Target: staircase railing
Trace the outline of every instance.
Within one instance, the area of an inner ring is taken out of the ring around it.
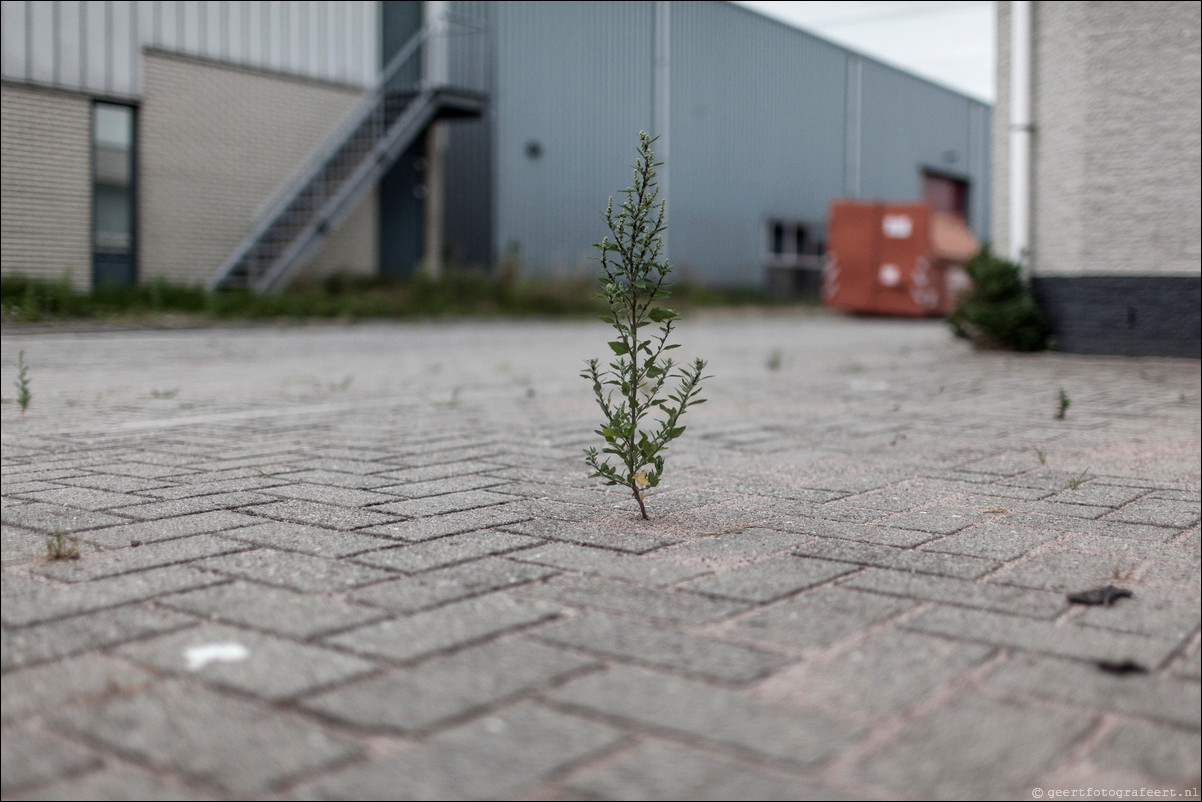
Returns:
[[[266,201],[247,235],[210,282],[210,288],[248,287],[261,291],[271,290],[302,266],[416,137],[441,113],[476,116],[483,110],[484,97],[479,80],[473,88],[430,84],[419,59],[431,41],[448,48],[453,37],[461,37],[465,29],[479,38],[480,30],[452,21],[435,26],[424,26],[392,57],[376,82],[308,158]]]

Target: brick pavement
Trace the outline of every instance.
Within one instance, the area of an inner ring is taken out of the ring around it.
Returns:
[[[19,798],[1030,798],[1032,788],[1197,788],[1199,761],[1199,362],[971,352],[936,322],[851,319],[816,313],[686,319],[678,341],[710,360],[709,403],[689,413],[643,523],[630,499],[588,480],[581,455],[599,418],[578,368],[605,349],[606,329],[596,324],[498,322],[227,328],[168,331],[4,330],[3,343],[3,796]],[[1069,605],[1064,594],[1111,582],[1135,593],[1106,608]],[[12,401],[17,352],[24,349],[34,400],[24,416]],[[61,533],[78,546],[78,560],[48,560],[46,538]],[[1055,419],[1061,387],[1073,402],[1064,419]]]

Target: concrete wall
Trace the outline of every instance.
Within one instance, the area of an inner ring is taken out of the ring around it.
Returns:
[[[145,88],[139,128],[139,206],[140,222],[139,275],[142,280],[158,277],[185,284],[205,284],[249,232],[264,203],[338,123],[359,95],[354,89],[262,72],[149,50],[145,56]],[[323,246],[304,273],[310,276],[336,272],[373,274],[377,271],[376,194],[372,192]]]
[[[1033,2],[1033,142],[1032,157],[1030,265],[1035,289],[1049,315],[1060,348],[1077,352],[1197,355],[1200,317],[1197,282],[1202,273],[1202,121],[1199,65],[1202,5],[1189,1],[1140,3]],[[998,3],[998,94],[994,130],[995,190],[994,240],[1003,246],[1008,240],[1008,160],[1010,3]],[[1181,278],[1194,291],[1181,295]],[[1159,279],[1176,288],[1166,292]]]
[[[0,270],[4,275],[21,274],[55,281],[69,272],[77,289],[89,289],[91,280],[91,101],[80,95],[4,82],[0,87],[0,137],[3,143],[0,158]]]

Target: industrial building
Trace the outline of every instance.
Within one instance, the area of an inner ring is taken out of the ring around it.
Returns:
[[[405,276],[455,265],[551,276],[591,271],[592,244],[606,233],[599,216],[607,199],[629,185],[639,130],[657,135],[661,191],[668,204],[668,257],[685,280],[723,286],[812,283],[820,265],[827,205],[835,198],[926,199],[938,209],[962,213],[980,239],[990,232],[990,106],[728,2],[5,2],[3,22],[3,273],[57,278],[69,271],[78,286],[164,279],[180,283],[274,289],[298,278],[334,273]]]
[[[998,2],[998,97],[994,130],[994,243],[1027,268],[1034,294],[1051,327],[1057,349],[1076,353],[1202,357],[1202,4],[1188,1],[1149,3]]]

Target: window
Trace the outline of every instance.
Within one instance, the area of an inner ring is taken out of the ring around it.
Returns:
[[[136,279],[135,257],[135,174],[134,109],[127,106],[96,102],[93,106],[92,125],[93,286],[108,284],[131,285]]]
[[[821,266],[822,244],[815,235],[816,228],[813,224],[801,221],[771,220],[768,223],[767,261],[770,267],[808,267],[817,268]]]

